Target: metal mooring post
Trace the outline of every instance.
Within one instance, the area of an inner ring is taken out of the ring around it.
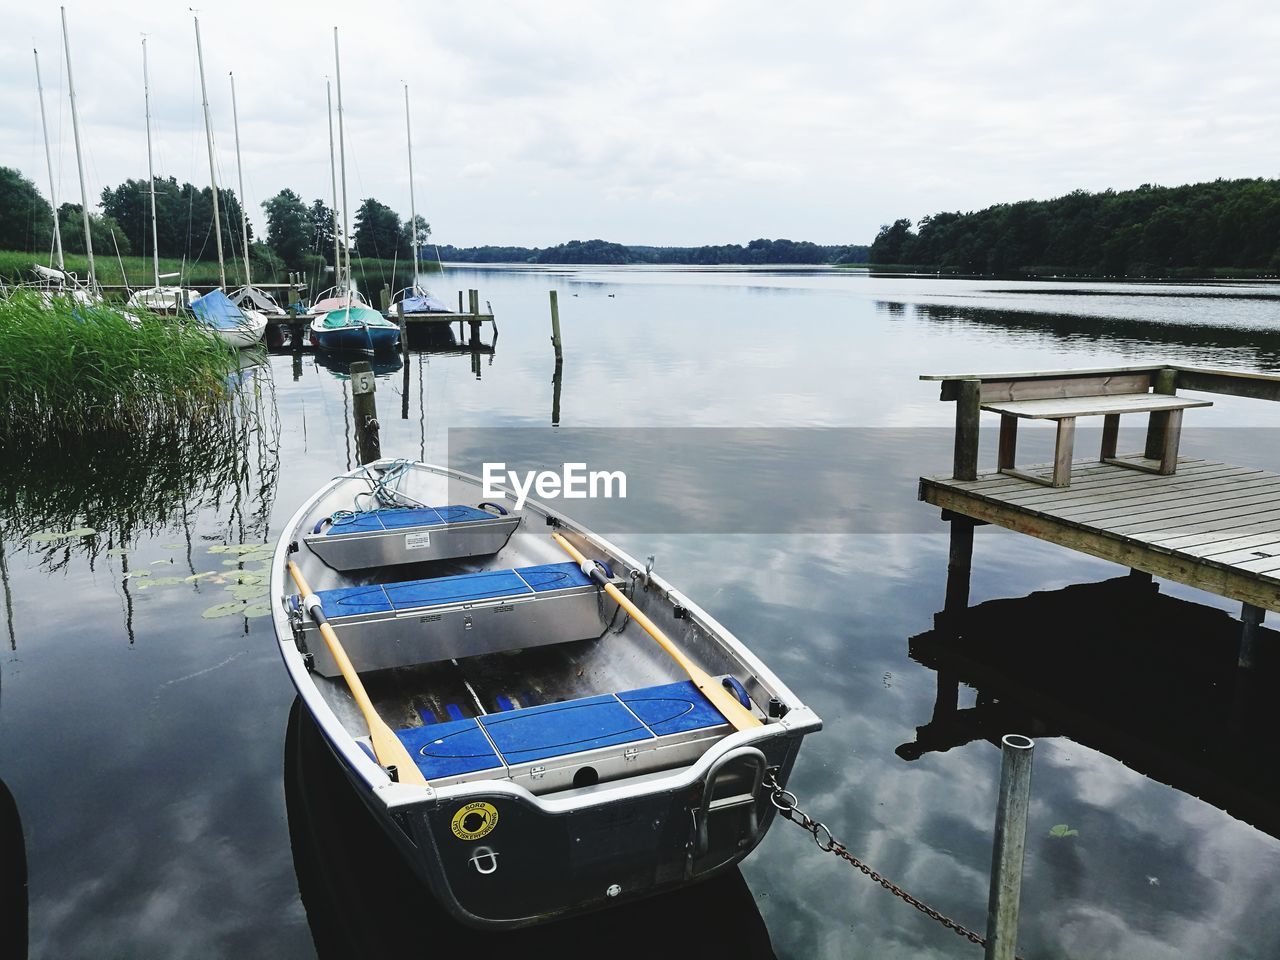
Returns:
[[[365,464],[381,459],[380,444],[375,395],[375,380],[371,364],[365,361],[359,361],[351,364],[350,373],[357,452],[360,464]]]
[[[986,939],[985,960],[1011,960],[1015,958],[1027,819],[1029,806],[1034,740],[1021,735],[1011,734],[1002,737],[1002,763],[993,852]]]

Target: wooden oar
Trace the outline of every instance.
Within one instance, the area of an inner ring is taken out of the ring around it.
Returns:
[[[605,577],[604,573],[559,533],[553,533],[552,537],[610,597],[678,663],[701,692],[737,730],[743,730],[761,726],[761,721],[748,709],[743,707],[735,695],[696,664],[667,637],[639,608]]]
[[[394,766],[397,780],[402,783],[426,785],[426,781],[406,748],[389,726],[379,716],[335,632],[326,619],[319,600],[312,592],[296,563],[290,559],[288,563],[289,572],[302,595],[302,602],[323,636],[336,663],[364,717],[372,738],[373,749],[378,761],[384,768]]]

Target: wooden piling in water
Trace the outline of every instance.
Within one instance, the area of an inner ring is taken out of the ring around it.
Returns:
[[[384,314],[390,311],[391,290],[389,285],[384,284],[380,292],[380,302],[381,310]]]
[[[558,292],[552,289],[549,294],[552,325],[552,340],[557,366],[562,362],[562,344],[558,305]]]
[[[1026,826],[1030,800],[1030,788],[1034,741],[1022,735],[1007,735],[1002,738],[1002,762],[991,873],[985,960],[1014,960],[1015,956],[1024,858]]]
[[[375,398],[375,380],[371,364],[366,361],[358,361],[351,364],[350,375],[357,454],[360,463],[365,464],[381,459],[380,441]]]

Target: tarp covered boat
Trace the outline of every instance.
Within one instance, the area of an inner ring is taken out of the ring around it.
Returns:
[[[657,575],[601,538],[538,503],[482,502],[479,479],[437,467],[384,460],[332,480],[301,507],[283,531],[272,565],[273,621],[281,654],[302,701],[368,808],[442,904],[461,920],[475,926],[521,925],[622,902],[696,881],[738,863],[761,841],[774,816],[767,781],[785,785],[804,736],[821,728],[820,719],[733,635]],[[335,632],[378,724],[389,725],[414,776],[381,761],[358,697],[317,624],[322,618]],[[641,618],[664,633],[687,659],[688,671],[650,636]],[[302,597],[288,564],[294,563],[308,593]],[[626,614],[610,588],[635,606]],[[382,560],[367,568],[371,550]]]
[[[231,346],[246,347],[255,344],[261,340],[266,327],[266,318],[254,311],[245,311],[233,304],[222,289],[216,289],[190,302],[191,311],[197,320],[209,328]]]
[[[396,314],[398,304],[403,304],[403,311],[406,316],[430,313],[447,313],[451,312],[450,308],[441,300],[430,292],[420,287],[411,287],[399,291],[392,297],[390,313]]]
[[[354,304],[334,309],[313,319],[310,326],[311,336],[313,344],[323,349],[338,351],[361,351],[379,353],[393,351],[399,343],[400,334],[398,326],[384,317],[377,311],[367,306]]]

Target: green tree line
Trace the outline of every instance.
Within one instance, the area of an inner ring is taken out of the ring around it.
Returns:
[[[907,218],[882,226],[870,249],[870,262],[991,275],[1070,273],[1123,277],[1210,274],[1218,270],[1269,272],[1280,270],[1280,179],[1220,180],[1175,187],[1147,185],[1128,191],[1075,192],[1050,200],[1001,204],[971,213],[945,212],[923,218],[916,226]]]
[[[446,244],[439,247],[441,259],[455,262],[500,263],[624,264],[713,265],[854,264],[867,263],[870,249],[864,245],[824,246],[805,241],[757,239],[744,246],[736,244],[687,247],[629,246],[597,239],[585,241],[573,241],[546,248],[532,248],[512,246],[485,246],[461,248]]]

